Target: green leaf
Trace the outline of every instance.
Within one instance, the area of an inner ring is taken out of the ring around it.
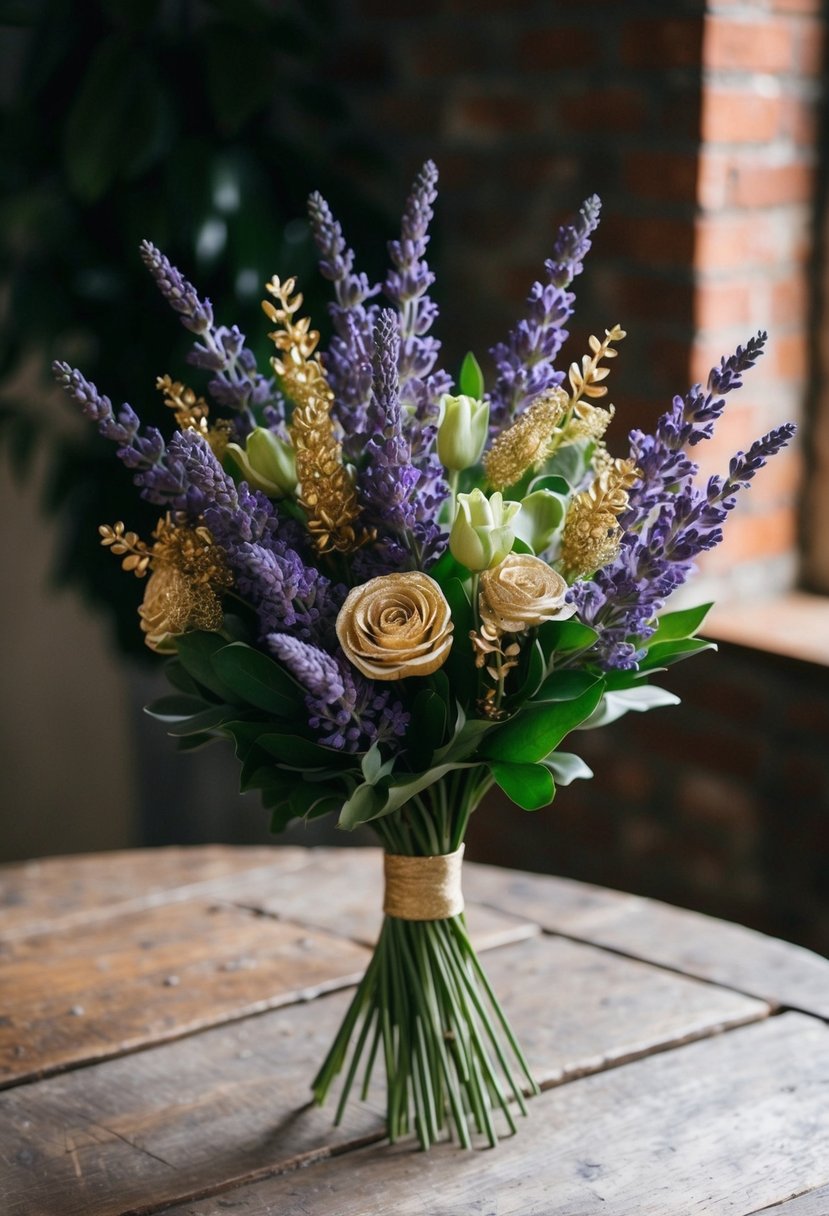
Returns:
[[[593,777],[593,772],[585,762],[575,754],[555,751],[542,762],[552,773],[558,786],[567,786],[577,779],[588,779]]]
[[[178,659],[185,670],[202,687],[216,696],[223,702],[239,702],[238,698],[229,685],[222,680],[212,664],[214,655],[227,646],[226,640],[219,634],[203,631],[194,631],[177,638],[176,651]]]
[[[350,830],[377,817],[382,813],[386,799],[385,792],[376,786],[363,783],[357,787],[343,805],[338,821],[338,826]]]
[[[298,687],[282,668],[265,654],[241,642],[234,642],[219,649],[212,655],[212,666],[222,682],[233,690],[235,695],[251,705],[281,717],[292,718],[303,715],[303,705]]]
[[[545,622],[539,629],[538,636],[545,658],[548,662],[553,653],[559,651],[564,652],[589,648],[599,636],[596,631],[580,622],[571,618],[566,620]]]
[[[709,602],[692,608],[664,613],[659,617],[656,632],[643,644],[648,650],[656,643],[691,638],[699,628],[713,604]]]
[[[544,489],[549,490],[558,495],[566,497],[571,494],[572,488],[566,480],[560,476],[547,474],[537,477],[529,483],[528,492],[531,493],[537,490]]]
[[[666,690],[650,685],[643,685],[638,687],[618,691],[606,692],[597,708],[578,728],[585,730],[607,725],[617,720],[629,711],[645,712],[651,709],[676,705],[680,703],[680,698]]]
[[[565,702],[550,702],[528,705],[512,719],[497,728],[484,742],[480,753],[490,759],[518,763],[535,763],[547,757],[568,733],[579,725],[593,713],[601,698],[604,686],[603,681],[599,680],[579,697]]]
[[[483,719],[471,719],[467,720],[462,708],[458,705],[458,718],[453,736],[448,743],[436,751],[433,758],[436,763],[457,762],[465,760],[475,752],[481,739],[498,725],[494,721]]]
[[[262,749],[285,766],[302,771],[315,768],[328,768],[345,765],[350,766],[354,761],[353,756],[323,746],[298,736],[278,733],[267,733],[259,736],[256,741]]]
[[[440,557],[428,571],[428,575],[436,581],[444,591],[448,582],[453,579],[457,579],[462,582],[469,577],[469,573],[463,565],[456,560],[449,549],[447,548]]]
[[[172,694],[159,698],[143,708],[144,712],[157,719],[164,721],[176,722],[196,715],[212,707],[200,697],[178,694]]]
[[[461,394],[481,400],[484,394],[484,378],[480,367],[474,354],[470,351],[465,356],[461,366],[459,378],[459,389]]]
[[[521,658],[521,664],[516,672],[516,677],[522,681],[517,690],[508,696],[506,700],[506,706],[510,709],[522,704],[537,695],[545,674],[546,665],[543,653],[536,638],[529,646],[525,646]]]
[[[187,736],[214,729],[220,726],[237,712],[234,707],[226,706],[211,706],[203,711],[185,720],[180,720],[171,724],[167,731],[168,735],[175,737]]]
[[[700,638],[688,638],[681,640],[659,642],[649,647],[647,655],[639,664],[640,671],[646,672],[658,667],[663,668],[690,656],[708,650],[717,650],[717,644]]]
[[[448,715],[446,702],[431,688],[424,688],[417,693],[412,706],[411,719],[406,736],[406,743],[411,766],[418,771],[427,768],[432,761],[433,755],[443,742]]]
[[[478,674],[474,664],[474,653],[469,635],[474,625],[473,611],[462,582],[457,578],[450,578],[443,587],[444,594],[450,606],[453,623],[453,644],[443,668],[454,696],[464,705],[469,705],[474,701],[477,689]]]
[[[582,695],[596,684],[600,677],[588,671],[575,669],[555,671],[544,681],[533,699],[535,704],[543,701],[550,702],[565,701],[572,700]]]
[[[221,736],[213,733],[199,733],[177,739],[176,751],[181,752],[190,752],[201,750],[207,746],[215,743],[221,741]]]
[[[541,764],[518,764],[499,762],[490,764],[490,772],[498,785],[514,803],[526,810],[531,811],[537,810],[553,801],[556,789],[552,773],[549,768]]]
[[[166,677],[169,683],[186,694],[198,696],[199,692],[198,684],[186,670],[180,661],[176,659],[171,659],[166,663],[164,668]]]

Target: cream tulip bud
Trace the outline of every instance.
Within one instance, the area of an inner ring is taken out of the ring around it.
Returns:
[[[437,449],[440,460],[446,469],[452,471],[462,471],[477,464],[481,457],[487,440],[490,408],[489,403],[464,394],[457,396],[445,395],[440,399],[441,417],[437,433]]]
[[[504,501],[500,492],[496,492],[489,499],[477,488],[468,494],[462,493],[458,495],[456,516],[450,533],[449,548],[454,558],[472,572],[479,572],[499,564],[512,549],[515,533],[511,524],[522,507],[519,502]]]
[[[564,501],[561,496],[548,489],[539,489],[525,496],[521,501],[521,511],[515,527],[516,535],[532,549],[533,553],[537,555],[549,548],[557,531],[561,528],[564,517]]]
[[[297,483],[297,476],[293,447],[266,428],[258,427],[252,430],[247,437],[244,449],[235,443],[228,444],[226,449],[232,456],[250,487],[261,491],[271,497],[280,497],[294,493]]]

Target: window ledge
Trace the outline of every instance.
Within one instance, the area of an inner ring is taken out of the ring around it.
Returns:
[[[730,643],[829,667],[829,597],[794,591],[767,600],[751,602],[746,601],[715,604],[706,619],[702,632],[712,640]]]

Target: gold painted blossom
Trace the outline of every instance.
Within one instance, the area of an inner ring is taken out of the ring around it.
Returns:
[[[217,547],[209,530],[203,525],[191,526],[177,521],[168,513],[154,529],[152,546],[148,546],[133,532],[128,532],[120,521],[113,526],[103,525],[99,528],[103,544],[118,556],[123,556],[122,567],[142,578],[150,571],[139,615],[147,646],[158,651],[174,651],[174,637],[198,629],[215,631],[222,627],[223,615],[219,593],[233,583],[221,549]]]
[[[576,608],[566,602],[568,587],[562,576],[541,559],[529,554],[510,553],[500,564],[482,573],[479,585],[479,613],[482,624],[492,633],[509,633],[518,634],[552,619],[566,619],[574,614]]]
[[[438,583],[423,572],[414,571],[378,576],[350,591],[337,617],[336,632],[346,657],[363,674],[373,679],[386,681],[431,674],[444,664],[451,648],[453,626],[450,607]]]
[[[583,439],[592,440],[597,446],[597,455],[601,463],[604,449],[603,436],[614,415],[614,407],[599,408],[591,402],[605,397],[608,391],[603,382],[609,374],[609,368],[600,366],[601,362],[615,357],[618,353],[611,345],[625,338],[625,331],[617,325],[606,331],[603,341],[592,335],[589,340],[591,354],[583,356],[581,363],[572,362],[569,371],[570,394],[561,388],[551,389],[537,397],[508,429],[496,438],[484,459],[484,467],[488,480],[494,488],[502,490],[517,483],[529,469],[540,470],[559,448]]]
[[[519,481],[527,470],[541,467],[552,453],[551,442],[555,429],[565,414],[568,400],[566,392],[559,388],[554,388],[535,399],[510,427],[497,436],[484,459],[484,468],[488,481],[497,490],[503,490]]]
[[[195,430],[205,437],[216,457],[221,461],[232,433],[230,420],[219,419],[212,427],[209,422],[209,407],[203,397],[197,397],[193,390],[179,381],[173,381],[169,375],[157,377],[156,388],[163,393],[165,405],[174,411],[177,424],[181,430]]]
[[[632,460],[617,460],[611,462],[602,470],[588,489],[575,496],[571,502],[563,531],[561,549],[561,566],[568,581],[590,574],[611,562],[618,552],[622,533],[617,517],[627,508],[629,490],[641,475]]]
[[[283,388],[294,406],[289,428],[295,454],[299,487],[298,500],[308,516],[308,528],[318,552],[351,552],[370,539],[370,533],[354,527],[360,508],[355,486],[343,463],[341,445],[336,437],[331,412],[333,395],[316,351],[320,333],[310,328],[310,318],[294,318],[302,303],[302,294],[295,294],[296,281],[293,277],[282,283],[276,276],[265,286],[279,304],[263,301],[262,307],[269,319],[279,327],[269,335],[282,355],[271,360]]]

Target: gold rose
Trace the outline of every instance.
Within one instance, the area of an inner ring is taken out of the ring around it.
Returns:
[[[378,576],[350,591],[338,615],[335,629],[346,658],[364,675],[375,680],[388,681],[432,674],[444,664],[451,648],[453,626],[450,607],[438,583],[426,574],[416,571]]]

